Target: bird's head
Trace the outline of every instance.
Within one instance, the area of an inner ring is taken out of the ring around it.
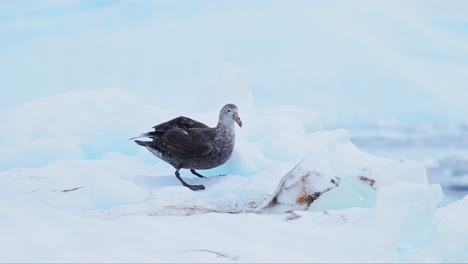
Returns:
[[[241,128],[242,126],[242,122],[238,114],[238,109],[236,105],[232,104],[227,104],[221,109],[220,113],[220,117],[225,120],[228,119],[234,120]]]

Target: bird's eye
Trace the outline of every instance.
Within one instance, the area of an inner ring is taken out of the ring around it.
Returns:
[[[226,111],[231,112],[231,110],[229,109]]]

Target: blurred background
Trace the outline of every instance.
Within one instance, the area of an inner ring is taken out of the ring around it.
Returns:
[[[425,164],[431,182],[441,183],[449,199],[456,199],[468,193],[468,35],[468,1],[458,0],[438,1],[434,0],[390,1],[298,1],[238,1],[210,0],[122,1],[112,0],[90,1],[77,0],[23,1],[0,0],[0,112],[42,97],[77,90],[117,87],[142,97],[152,104],[164,109],[176,109],[181,112],[218,107],[213,98],[221,98],[229,91],[224,99],[253,98],[257,108],[279,105],[295,105],[319,113],[327,129],[344,128],[351,132],[354,143],[366,152],[395,159],[415,159]]]

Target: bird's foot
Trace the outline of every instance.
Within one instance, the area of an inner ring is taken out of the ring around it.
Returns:
[[[205,186],[203,185],[190,185],[189,184],[185,185],[185,186],[193,191],[204,190],[205,188]]]

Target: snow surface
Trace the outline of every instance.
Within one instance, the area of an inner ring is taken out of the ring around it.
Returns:
[[[236,103],[249,109],[239,114],[246,126],[237,130],[236,147],[232,158],[225,165],[201,173],[213,177],[198,179],[183,169],[182,174],[189,183],[206,185],[206,191],[194,192],[182,186],[175,177],[173,169],[127,139],[147,130],[156,124],[178,115],[187,115],[211,125],[216,123],[217,112],[180,113],[163,110],[128,92],[115,88],[97,90],[82,90],[46,97],[23,104],[0,113],[0,117],[8,128],[0,130],[0,249],[0,261],[5,262],[468,262],[468,196],[442,207],[437,206],[444,194],[439,184],[429,184],[424,166],[414,161],[385,159],[362,152],[351,141],[351,135],[345,130],[325,130],[318,114],[292,105],[258,109],[254,107],[251,95]],[[312,171],[324,177],[310,182],[315,189],[328,189],[327,180],[337,177],[340,183],[324,193],[309,205],[301,208],[294,207],[295,189],[280,188],[285,176],[299,179],[297,172]],[[265,210],[265,206],[278,191],[285,191],[284,201],[292,206],[279,210]]]

